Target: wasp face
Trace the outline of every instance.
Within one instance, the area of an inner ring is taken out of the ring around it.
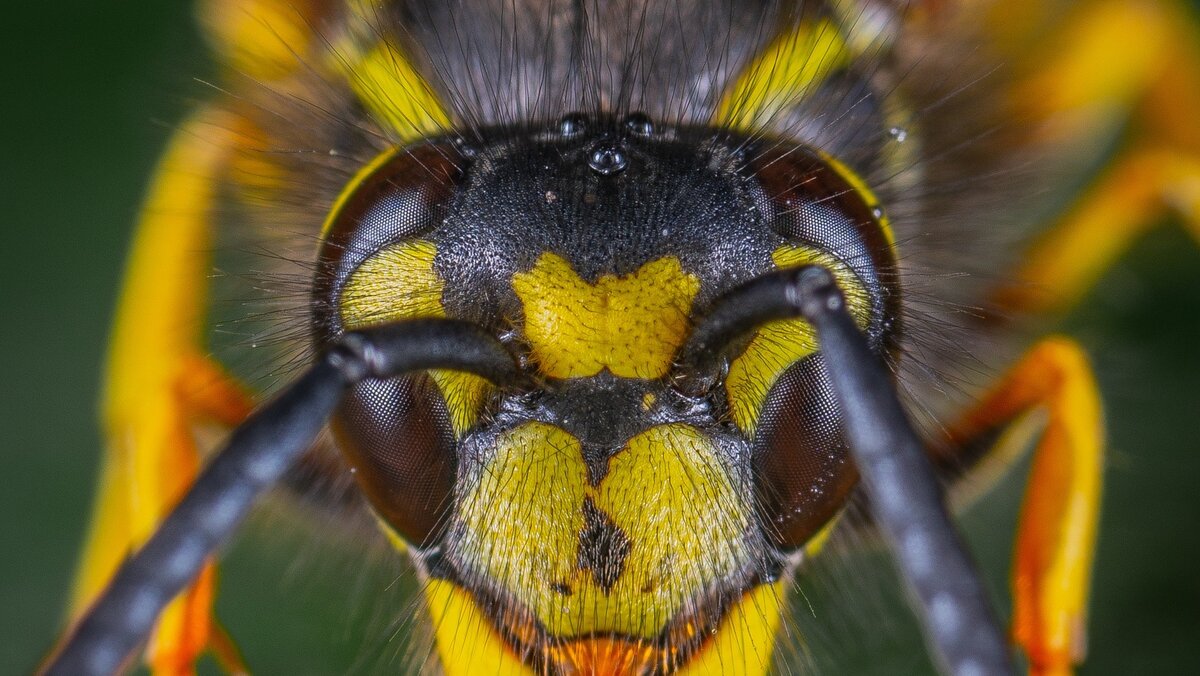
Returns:
[[[715,633],[761,643],[745,659],[765,659],[779,612],[772,582],[841,507],[856,480],[811,327],[799,320],[772,322],[737,338],[717,372],[701,373],[685,347],[697,321],[730,290],[775,269],[815,264],[832,270],[877,351],[887,347],[898,297],[887,225],[872,197],[843,165],[806,147],[786,147],[710,130],[661,126],[641,114],[621,119],[572,115],[544,128],[492,130],[475,143],[438,139],[383,156],[347,188],[327,224],[315,294],[317,342],[329,342],[346,330],[415,317],[468,319],[499,335],[519,354],[531,386],[499,389],[476,376],[442,371],[358,385],[335,418],[335,431],[363,489],[385,526],[413,546],[417,562],[432,579],[429,591],[432,612],[473,615],[473,627],[512,659],[556,671],[671,671],[705,653]]]

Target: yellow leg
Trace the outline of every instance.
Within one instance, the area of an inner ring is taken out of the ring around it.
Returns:
[[[202,462],[192,435],[194,424],[203,418],[232,426],[248,413],[251,399],[201,353],[202,329],[207,298],[206,277],[210,214],[219,178],[236,143],[232,119],[209,110],[193,118],[177,132],[160,165],[144,205],[125,280],[110,352],[103,401],[103,425],[107,445],[93,522],[76,580],[70,614],[76,617],[99,592],[126,555],[144,542],[194,479]],[[156,674],[190,674],[196,657],[213,643],[214,629],[210,618],[216,574],[211,563],[193,584],[163,612],[146,656]],[[218,657],[237,663],[236,652]]]
[[[957,448],[970,448],[974,441],[1039,408],[1046,412],[1046,426],[1036,449],[1021,514],[1012,574],[1014,612],[1013,637],[1029,657],[1032,674],[1069,674],[1086,652],[1086,612],[1100,503],[1103,467],[1103,428],[1101,404],[1089,363],[1079,347],[1067,338],[1052,337],[1036,345],[963,419],[951,434]]]
[[[1171,214],[1177,215],[1200,242],[1200,155],[1186,155],[1176,149],[1138,150],[1122,159],[1085,194],[1083,199],[1060,223],[1038,242],[1016,274],[1017,282],[999,291],[996,300],[1002,307],[1033,311],[1047,311],[1072,305],[1139,236]]]
[[[1064,308],[1076,303],[1105,270],[1140,234],[1173,215],[1200,241],[1200,126],[1194,121],[1200,102],[1200,36],[1192,12],[1169,0],[1136,3],[1125,0],[1091,0],[1069,14],[1056,39],[1042,41],[1056,50],[1033,59],[1038,64],[1024,86],[1016,88],[1016,114],[1042,122],[1047,142],[1068,151],[1103,130],[1126,124],[1129,141],[1108,170],[1099,176],[1058,223],[1035,244],[1010,284],[996,292],[996,302],[1005,309],[1041,312]]]

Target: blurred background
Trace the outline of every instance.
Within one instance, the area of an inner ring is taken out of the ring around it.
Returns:
[[[0,674],[29,672],[52,642],[60,625],[76,553],[86,524],[100,450],[95,411],[101,363],[125,253],[143,185],[172,125],[206,89],[192,79],[212,72],[186,2],[144,0],[104,3],[62,0],[51,4],[15,3],[7,8],[0,116],[0,191],[9,246],[0,271]],[[1083,674],[1200,673],[1200,351],[1200,248],[1175,228],[1164,228],[1140,243],[1060,328],[1082,339],[1096,360],[1108,407],[1112,449],[1091,619],[1091,655]],[[229,553],[221,596],[221,616],[260,673],[372,673],[401,651],[411,604],[411,578],[394,565],[362,565],[339,546],[276,532],[257,525]],[[844,673],[926,673],[929,669],[886,563],[866,555],[849,580],[830,564],[802,584],[797,607],[809,661],[824,671],[836,662]],[[1008,480],[994,499],[967,514],[966,527],[998,595],[1003,595],[1020,479]]]

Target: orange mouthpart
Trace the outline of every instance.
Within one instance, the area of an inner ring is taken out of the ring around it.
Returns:
[[[567,642],[547,649],[546,655],[555,673],[585,676],[620,676],[651,673],[654,667],[664,659],[663,650],[651,643],[614,638],[589,638]]]

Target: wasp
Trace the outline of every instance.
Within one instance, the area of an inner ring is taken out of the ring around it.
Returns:
[[[827,547],[879,533],[891,546],[939,666],[949,673],[1008,673],[1014,668],[980,582],[945,516],[943,500],[967,502],[1025,450],[1033,457],[1013,556],[1012,637],[1033,673],[1067,673],[1085,657],[1088,594],[1105,465],[1102,403],[1087,355],[1068,337],[1028,338],[1028,318],[1072,304],[1131,240],[1168,210],[1197,226],[1197,126],[1183,110],[1200,101],[1200,68],[1188,9],[1166,2],[1000,3],[784,2],[232,2],[209,0],[200,13],[225,72],[213,102],[200,107],[173,137],[149,190],[116,322],[103,410],[108,450],[97,511],[73,598],[80,619],[46,667],[50,673],[107,672],[125,665],[153,625],[146,656],[156,672],[184,672],[209,649],[234,671],[242,660],[213,616],[217,549],[269,485],[376,536],[412,564],[433,645],[406,666],[458,673],[760,673],[788,659],[787,588]],[[268,233],[269,261],[256,271],[268,352],[295,380],[275,393],[259,392],[214,357],[203,325],[213,242],[250,231]],[[1091,142],[1127,125],[1130,146],[1069,205],[1040,198],[1038,179],[1097,161]],[[210,461],[198,426],[212,423],[234,431]],[[1129,49],[1113,57],[1114,36],[1130,34]],[[1030,44],[1054,45],[1055,53],[1026,56]]]

